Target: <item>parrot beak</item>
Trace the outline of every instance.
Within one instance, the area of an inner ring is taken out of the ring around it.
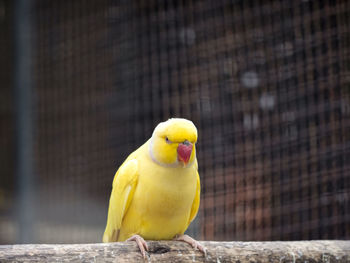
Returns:
[[[182,143],[180,143],[177,149],[178,156],[178,160],[182,162],[183,162],[184,166],[185,165],[188,163],[191,156],[193,145],[189,142],[187,140]]]

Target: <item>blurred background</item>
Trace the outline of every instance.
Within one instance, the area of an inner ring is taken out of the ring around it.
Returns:
[[[192,120],[199,130],[198,157],[202,188],[200,213],[188,232],[201,240],[270,240],[350,239],[350,1],[306,0],[302,1],[272,0],[268,1],[238,0],[139,1],[85,0],[0,0],[0,244],[45,242],[50,243],[100,242],[106,222],[109,197],[114,173],[129,153],[147,140],[158,123],[172,117],[184,117]]]

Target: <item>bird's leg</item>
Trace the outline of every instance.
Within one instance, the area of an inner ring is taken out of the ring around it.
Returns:
[[[144,259],[146,259],[146,251],[148,251],[148,246],[145,240],[139,235],[136,234],[134,235],[125,241],[135,241],[137,244],[139,248]]]
[[[187,243],[191,245],[194,249],[197,249],[201,251],[205,256],[206,254],[206,248],[197,241],[189,236],[187,235],[176,235],[174,239],[174,240],[178,241],[182,241]]]

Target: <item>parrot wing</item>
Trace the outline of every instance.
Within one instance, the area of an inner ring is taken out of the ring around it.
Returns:
[[[134,194],[138,179],[138,161],[135,159],[131,159],[122,164],[116,173],[113,182],[113,186],[109,204],[108,216],[106,228],[103,237],[103,242],[114,242],[118,241],[119,233],[123,218],[130,204]]]
[[[198,171],[196,171],[197,180],[197,184],[195,197],[193,202],[190,214],[188,225],[190,224],[197,214],[199,208],[200,200],[200,179]]]

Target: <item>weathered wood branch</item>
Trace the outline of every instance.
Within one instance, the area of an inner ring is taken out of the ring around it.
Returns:
[[[149,247],[148,262],[225,262],[310,262],[350,262],[350,241],[305,241],[283,242],[209,242],[211,241],[202,242],[208,250],[206,257],[199,252],[192,249],[189,245],[182,242],[174,241],[148,241]],[[0,262],[142,262],[143,258],[134,242],[118,242],[120,243],[98,244],[78,244],[56,245],[37,244],[19,245],[6,245],[0,246]]]

